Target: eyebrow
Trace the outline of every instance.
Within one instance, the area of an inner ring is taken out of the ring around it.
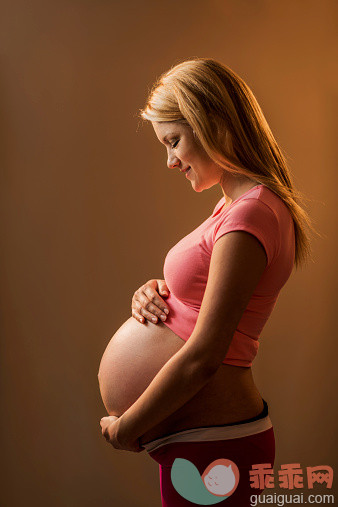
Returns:
[[[164,136],[163,140],[164,142],[168,142],[167,136],[168,137],[174,135],[176,135],[175,132],[171,132],[169,133],[165,136]]]

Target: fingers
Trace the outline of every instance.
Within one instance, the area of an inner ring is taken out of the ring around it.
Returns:
[[[137,320],[142,323],[144,322],[144,317],[139,313],[141,312],[137,311],[133,308],[132,309],[132,316]]]
[[[160,317],[162,321],[166,321],[166,314],[163,312],[148,299],[151,298],[156,299],[152,294],[147,293],[147,295],[142,294],[138,296],[140,298],[136,302],[134,308],[134,312],[136,307],[136,311],[139,315],[152,322],[157,323]]]
[[[166,284],[165,280],[157,280],[158,286],[158,292],[163,296],[168,296],[169,294],[169,290]]]
[[[134,293],[132,301],[132,316],[142,323],[143,323],[145,319],[154,323],[157,323],[159,319],[164,322],[170,310],[158,293],[157,290],[164,296],[168,296],[169,292],[168,288],[164,280],[157,280],[153,279],[150,280]]]
[[[165,322],[166,317],[169,312],[169,308],[164,301],[155,290],[154,290],[149,286],[145,286],[142,297],[140,301],[142,308],[142,314],[146,316],[145,311],[153,315],[157,318],[156,320],[152,319],[154,323],[159,319]]]

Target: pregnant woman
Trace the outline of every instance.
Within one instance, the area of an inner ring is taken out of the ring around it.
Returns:
[[[293,187],[285,159],[251,90],[237,74],[219,62],[205,58],[195,58],[176,65],[160,77],[153,87],[141,117],[151,122],[157,138],[166,147],[168,168],[182,172],[197,193],[219,184],[223,195],[210,215],[194,230],[171,248],[164,261],[164,280],[151,279],[135,292],[132,301],[132,315],[115,333],[104,352],[99,369],[100,392],[109,416],[101,419],[102,434],[115,448],[139,452],[144,449],[159,463],[162,505],[171,507],[192,505],[192,495],[200,490],[200,483],[190,492],[178,487],[171,472],[178,457],[198,470],[200,482],[207,467],[217,460],[228,460],[222,471],[232,475],[229,488],[217,494],[217,474],[209,472],[209,482],[204,482],[204,491],[215,499],[208,504],[223,502],[228,506],[248,506],[251,494],[259,495],[266,484],[252,482],[249,472],[254,464],[267,463],[274,467],[275,441],[267,403],[261,396],[254,382],[251,366],[259,348],[259,337],[294,266],[300,265],[311,254],[307,227],[313,229],[309,217],[297,201],[302,196]],[[174,221],[180,218],[173,202],[169,210]],[[188,487],[189,477],[183,477],[183,481]],[[187,207],[184,214],[192,214]]]

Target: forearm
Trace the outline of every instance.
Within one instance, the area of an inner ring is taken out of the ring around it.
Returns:
[[[118,439],[122,442],[125,441],[134,441],[173,413],[191,399],[210,379],[214,372],[200,361],[194,360],[187,344],[173,356],[162,368],[157,374],[147,388],[131,407],[125,411],[119,419]]]

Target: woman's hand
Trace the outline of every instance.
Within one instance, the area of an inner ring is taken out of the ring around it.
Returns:
[[[138,289],[133,295],[131,309],[132,307],[132,316],[142,324],[146,319],[154,323],[157,323],[159,317],[162,321],[166,321],[166,313],[169,314],[169,309],[159,295],[165,296],[169,296],[169,290],[166,284],[165,280],[155,279],[151,279]]]
[[[118,438],[118,430],[119,426],[118,422],[117,422],[119,418],[115,416],[106,416],[108,417],[103,417],[100,421],[102,431],[102,435],[106,438],[107,442],[111,444],[115,449],[124,450],[134,452],[140,452],[144,450],[144,448],[140,446],[139,439],[133,442],[121,442]]]

